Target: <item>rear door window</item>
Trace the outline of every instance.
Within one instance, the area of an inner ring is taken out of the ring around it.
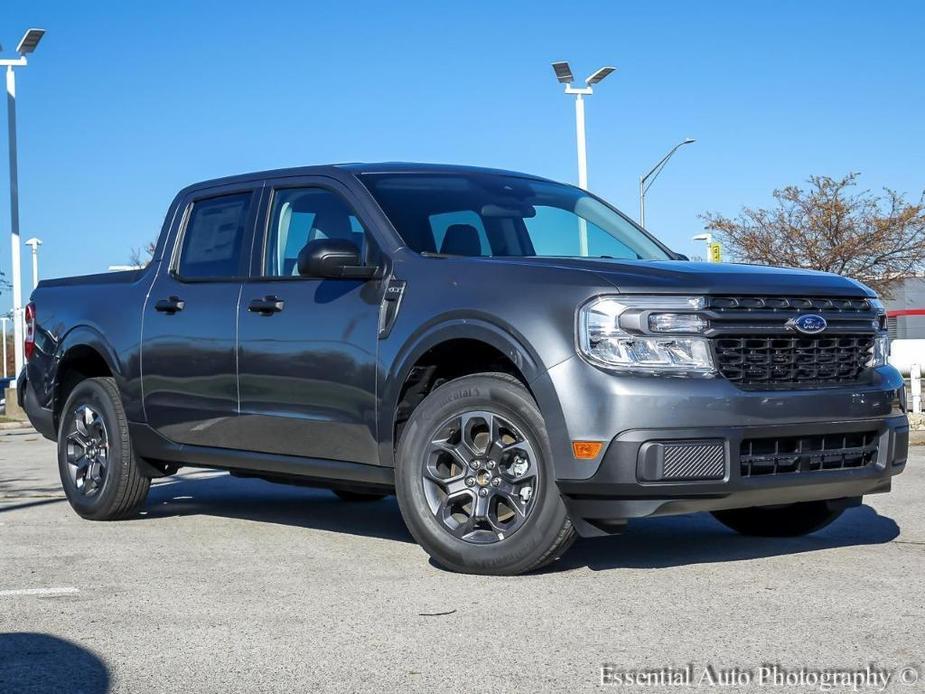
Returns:
[[[182,279],[224,278],[241,276],[244,272],[242,266],[243,246],[247,233],[253,195],[248,192],[195,201],[193,205],[183,234],[177,272]]]

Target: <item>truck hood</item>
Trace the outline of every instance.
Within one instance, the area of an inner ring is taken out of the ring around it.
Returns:
[[[605,259],[523,257],[525,258],[494,258],[493,262],[501,262],[567,270],[580,270],[592,273],[624,293],[759,294],[782,295],[859,296],[875,296],[873,291],[857,281],[831,273],[791,268],[779,268],[755,265],[726,263],[719,264],[687,261],[640,261]]]

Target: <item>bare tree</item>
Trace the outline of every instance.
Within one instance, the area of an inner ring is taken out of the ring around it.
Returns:
[[[838,180],[824,176],[812,176],[807,190],[792,185],[773,192],[777,206],[770,209],[744,208],[735,219],[710,212],[701,216],[708,230],[716,234],[737,260],[758,264],[778,265],[827,271],[855,278],[888,297],[892,282],[921,270],[925,256],[925,194],[915,203],[908,202],[902,194],[886,188],[881,196],[867,191],[853,192],[859,174],[851,173]]]
[[[129,263],[134,266],[139,267],[147,266],[154,254],[156,246],[156,242],[149,242],[143,249],[139,248],[132,248],[129,257]]]

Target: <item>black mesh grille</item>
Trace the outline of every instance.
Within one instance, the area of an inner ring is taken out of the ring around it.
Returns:
[[[874,335],[856,335],[801,337],[786,335],[767,336],[725,336],[714,339],[717,366],[722,376],[734,382],[746,385],[767,384],[824,384],[852,382],[858,379],[872,355]]]
[[[740,452],[740,469],[742,478],[764,475],[805,473],[830,470],[841,470],[864,467],[876,460],[879,436],[876,431],[837,434],[749,439],[742,441]]]

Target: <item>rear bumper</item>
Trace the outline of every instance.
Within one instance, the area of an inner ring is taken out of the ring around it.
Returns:
[[[37,397],[26,375],[25,368],[17,379],[17,402],[25,412],[30,422],[38,432],[46,438],[56,441],[56,435],[53,412],[50,408],[45,408],[40,405]]]
[[[890,490],[892,476],[903,470],[907,459],[909,427],[905,414],[871,419],[737,427],[702,427],[678,429],[637,429],[623,432],[611,442],[596,473],[587,479],[558,480],[559,489],[579,530],[584,535],[598,534],[626,519],[806,501],[851,498]],[[744,440],[846,434],[875,431],[876,452],[868,464],[848,469],[804,469],[800,471],[750,476],[742,471],[740,447]],[[645,481],[651,466],[646,455],[653,441],[663,442],[691,440],[721,442],[724,452],[722,478],[713,480]]]

